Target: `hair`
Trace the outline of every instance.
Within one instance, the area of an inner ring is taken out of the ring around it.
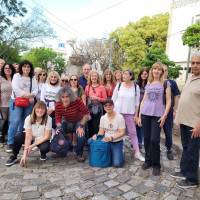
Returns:
[[[124,69],[123,74],[125,72],[129,72],[129,74],[131,77],[130,81],[131,79],[133,81],[135,78],[134,73],[129,69],[125,70]]]
[[[32,112],[30,116],[30,120],[31,118],[30,122],[31,124],[35,124],[36,122],[37,117],[36,114],[36,110],[37,108],[41,108],[45,109],[45,112],[42,118],[41,125],[45,125],[44,124],[46,125],[48,117],[46,104],[42,101],[38,101],[33,108]]]
[[[61,81],[60,76],[57,71],[51,71],[48,75],[47,79],[47,83],[50,84],[50,79],[52,75],[56,75],[58,79],[57,84],[55,86],[61,85],[60,84]]]
[[[149,75],[149,69],[146,67],[145,67],[140,70],[142,71],[140,71],[138,76],[137,83],[138,84],[140,88],[145,86],[146,85],[148,81],[148,76],[147,78],[143,83],[143,81],[141,77],[141,76],[143,72],[147,72]],[[144,86],[143,84],[144,82]]]
[[[38,75],[38,83],[40,80],[40,75],[41,73],[45,73],[46,74],[45,83],[47,79],[47,72],[45,70],[41,70],[39,74]]]
[[[76,75],[71,75],[69,79],[69,84],[71,87],[70,80],[72,76],[75,76],[77,79],[77,89],[79,86],[79,81],[78,83],[79,77]]]
[[[61,100],[61,96],[65,93],[67,93],[68,97],[69,95],[70,103],[76,100],[76,97],[74,93],[70,87],[68,86],[62,88],[58,91],[57,95],[57,98],[59,102],[63,102]]]
[[[87,62],[83,64],[82,67],[82,69],[85,65],[89,65],[91,70],[91,64]]]
[[[163,84],[164,80],[164,71],[163,64],[161,62],[157,62],[153,64],[152,67],[149,72],[149,76],[148,81],[151,83],[154,81],[153,72],[152,73],[153,69],[161,69],[162,71],[161,77],[160,78],[160,82],[162,82]]]
[[[121,82],[122,80],[122,71],[120,70],[115,70],[114,73],[115,82],[116,80],[117,82],[116,78],[116,74],[119,73],[121,74]]]
[[[30,66],[30,70],[29,77],[31,77],[31,79],[34,75],[34,70],[33,65],[30,61],[26,60],[25,60],[21,62],[20,61],[19,68],[19,74],[22,75],[23,75],[22,67],[25,65],[29,65]]]
[[[12,64],[6,63],[5,63],[2,68],[1,71],[1,76],[7,80],[7,78],[5,72],[5,66],[8,65],[12,72],[11,73],[11,81],[15,73],[15,69]]]
[[[200,52],[199,51],[195,51],[194,53],[193,51],[191,58],[196,57],[200,57]]]
[[[107,84],[106,75],[108,73],[112,74],[111,75],[111,83],[112,85],[115,81],[114,76],[111,70],[107,69],[106,69],[103,74],[103,85],[106,85]]]
[[[101,84],[101,80],[100,76],[97,71],[92,70],[89,74],[88,81],[88,85],[92,85],[92,83],[91,78],[92,74],[97,74],[97,83],[100,84]]]

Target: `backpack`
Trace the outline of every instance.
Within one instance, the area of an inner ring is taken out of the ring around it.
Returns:
[[[71,145],[70,141],[66,140],[63,134],[63,130],[61,128],[56,130],[56,133],[53,138],[50,145],[50,150],[55,153],[61,156],[66,156],[69,149]]]
[[[111,158],[111,147],[109,142],[106,142],[102,141],[102,140],[104,136],[98,135],[96,140],[90,139],[89,139],[88,143],[90,148],[89,149],[89,165],[93,167],[99,167],[103,168],[111,166],[112,163]]]

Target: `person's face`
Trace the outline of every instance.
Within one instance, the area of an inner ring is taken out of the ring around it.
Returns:
[[[12,71],[10,67],[8,66],[10,65],[5,65],[4,70],[5,75],[10,76],[12,73]]]
[[[35,113],[38,118],[39,118],[43,117],[46,111],[47,110],[43,107],[38,107],[35,109]]]
[[[104,111],[105,109],[106,113],[112,113],[114,108],[114,105],[110,103],[106,103],[104,106]]]
[[[64,78],[62,79],[61,80],[61,87],[63,87],[67,85],[68,84],[68,80]]]
[[[70,99],[67,93],[63,93],[61,96],[61,102],[64,104],[62,105],[66,105],[65,106],[70,104]]]
[[[112,77],[112,74],[110,72],[106,72],[105,77],[107,81],[111,81]]]
[[[163,73],[162,69],[157,67],[155,68],[153,68],[152,72],[154,80],[155,79],[160,79]]]
[[[200,74],[200,57],[196,56],[194,56],[193,58],[192,56],[191,65],[191,69],[192,73],[196,76],[199,76]]]
[[[70,85],[73,87],[77,87],[78,85],[78,80],[76,76],[71,76],[70,81]]]
[[[40,72],[38,76],[39,78],[40,83],[41,82],[45,82],[46,78],[47,78],[47,74],[43,72]]]
[[[88,76],[91,70],[91,69],[90,65],[86,64],[88,65],[84,65],[83,68],[83,74],[86,76]]]
[[[54,74],[53,73],[50,77],[50,83],[55,84],[57,83],[58,79],[58,77]]]
[[[165,64],[164,66],[163,64],[164,74],[165,80],[168,76],[168,68]]]
[[[98,77],[97,73],[93,73],[91,76],[91,82],[93,83],[97,83]]]
[[[144,71],[143,71],[141,75],[141,79],[143,80],[147,80],[148,78],[148,72]]]
[[[115,79],[118,80],[120,80],[120,82],[122,78],[122,74],[119,72],[118,71],[115,75]]]
[[[6,62],[2,59],[0,59],[0,69],[2,69],[2,68],[5,63]]]
[[[28,76],[31,70],[31,68],[29,64],[26,64],[22,66],[22,71],[23,75],[24,75]]]
[[[132,77],[131,76],[129,72],[128,71],[124,71],[126,72],[123,72],[123,81],[126,82],[130,81]]]
[[[14,63],[13,65],[15,69],[16,72],[19,72],[19,64],[18,63]]]

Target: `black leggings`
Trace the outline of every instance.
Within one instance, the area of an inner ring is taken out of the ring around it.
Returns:
[[[22,144],[24,144],[25,140],[25,133],[20,133],[16,135],[14,139],[13,149],[13,153],[17,158],[17,154],[18,155],[21,148]],[[45,142],[37,146],[39,148],[40,152],[42,155],[46,155],[46,153],[48,153],[50,149],[50,143],[49,141],[45,141]]]

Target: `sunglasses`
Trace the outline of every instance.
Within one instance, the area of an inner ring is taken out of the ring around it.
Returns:
[[[194,64],[200,65],[200,62],[191,62],[191,65],[196,65]]]
[[[60,80],[63,82],[67,83],[69,81],[67,80]]]
[[[46,74],[39,74],[39,76],[46,76]]]
[[[70,79],[70,81],[77,81],[77,79]]]

